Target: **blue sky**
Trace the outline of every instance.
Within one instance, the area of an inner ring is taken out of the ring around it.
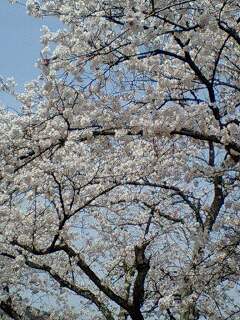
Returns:
[[[39,39],[41,34],[40,30],[42,25],[48,25],[52,29],[57,30],[59,25],[58,25],[56,20],[52,18],[37,19],[29,16],[26,13],[25,7],[17,4],[13,5],[9,4],[8,0],[0,0],[0,41],[1,45],[0,56],[0,76],[7,77],[14,77],[18,85],[19,90],[23,89],[23,84],[34,78],[38,75],[38,69],[34,67],[34,64],[39,57],[41,48],[41,45]],[[15,100],[0,92],[0,102],[11,107],[12,104],[16,103]]]

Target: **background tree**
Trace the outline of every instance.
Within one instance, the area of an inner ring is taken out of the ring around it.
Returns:
[[[209,319],[239,319],[240,307],[236,298],[239,291],[239,159],[240,154],[239,131],[239,3],[233,0],[165,1],[119,0],[79,1],[45,0],[40,2],[26,1],[28,13],[34,16],[55,15],[63,24],[63,28],[55,33],[44,27],[41,40],[43,47],[38,64],[41,71],[39,78],[26,85],[26,91],[17,95],[9,82],[2,82],[2,89],[12,92],[22,104],[21,112],[16,114],[1,110],[1,224],[2,288],[1,309],[13,319],[131,319],[135,320],[152,319],[186,320]]]

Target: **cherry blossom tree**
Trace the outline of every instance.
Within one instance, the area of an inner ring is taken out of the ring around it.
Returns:
[[[26,85],[23,93],[16,92],[13,79],[1,79],[1,89],[15,96],[22,106],[20,112],[9,112],[2,107],[0,120],[1,142],[0,246],[1,266],[0,309],[12,319],[37,319],[178,320],[238,320],[240,315],[240,306],[237,300],[239,292],[239,262],[240,172],[239,111],[240,6],[237,0],[87,0],[43,0],[39,2],[28,0],[26,6],[28,14],[36,17],[53,16],[61,21],[62,28],[54,33],[45,25],[42,29],[42,50],[38,63],[39,77]]]

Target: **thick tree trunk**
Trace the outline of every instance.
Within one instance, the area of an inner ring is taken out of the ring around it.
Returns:
[[[130,314],[132,320],[144,320],[144,318],[140,310],[134,310],[128,313]]]

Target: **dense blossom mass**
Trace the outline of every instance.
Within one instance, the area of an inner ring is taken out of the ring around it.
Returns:
[[[239,293],[240,195],[240,65],[240,4],[236,0],[40,0],[26,0],[27,14],[40,18],[51,15],[60,20],[61,29],[53,32],[46,26],[42,26],[42,49],[37,62],[39,77],[25,85],[25,91],[20,93],[15,90],[13,79],[1,79],[0,89],[14,96],[21,105],[17,112],[11,112],[2,106],[0,120],[0,184],[0,309],[11,319],[128,320],[236,320],[240,317]]]

